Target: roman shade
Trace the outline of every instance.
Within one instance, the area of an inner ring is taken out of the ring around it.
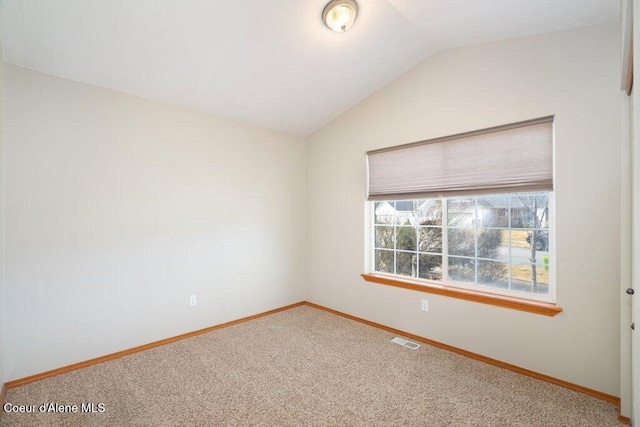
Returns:
[[[410,199],[456,195],[553,190],[553,116],[414,143],[367,152],[368,188],[368,200]]]

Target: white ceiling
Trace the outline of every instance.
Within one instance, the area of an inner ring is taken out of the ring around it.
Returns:
[[[66,78],[128,93],[300,136],[310,134],[430,55],[445,48],[617,21],[619,0],[359,0],[360,15],[350,32],[334,33],[320,22],[325,0],[0,0],[0,37],[6,62]]]

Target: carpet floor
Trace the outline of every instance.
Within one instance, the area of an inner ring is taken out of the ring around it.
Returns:
[[[3,413],[0,424],[6,426],[255,426],[621,426],[617,419],[617,408],[601,400],[424,344],[416,351],[391,342],[394,334],[307,306],[301,306],[260,318],[8,390],[6,402],[16,405],[34,405],[37,413]],[[78,413],[38,412],[43,403],[78,406]],[[83,403],[94,403],[94,412],[81,412]]]

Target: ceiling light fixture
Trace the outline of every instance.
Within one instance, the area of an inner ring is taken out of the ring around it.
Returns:
[[[339,32],[345,32],[351,28],[356,18],[358,11],[358,6],[355,0],[332,0],[324,8],[322,17],[325,24],[334,31]]]

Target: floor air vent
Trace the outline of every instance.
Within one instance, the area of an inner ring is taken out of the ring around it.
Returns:
[[[411,349],[417,349],[421,346],[419,344],[409,341],[406,340],[399,337],[395,337],[390,341],[399,344]]]

